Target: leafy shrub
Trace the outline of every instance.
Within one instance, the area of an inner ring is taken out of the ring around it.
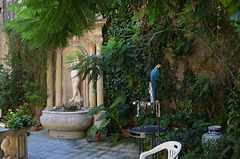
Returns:
[[[38,83],[33,82],[29,81],[26,81],[24,85],[22,86],[24,89],[26,93],[25,94],[25,99],[29,102],[28,105],[31,106],[37,106],[43,108],[45,107],[46,103],[47,95],[47,91],[46,87],[42,86]]]
[[[24,106],[20,106],[17,110],[16,108],[16,112],[13,112],[12,109],[8,109],[8,112],[6,116],[4,117],[3,122],[7,124],[5,125],[14,131],[16,131],[21,128],[26,127],[30,127],[35,125],[36,123],[37,125],[37,121],[33,119],[33,117],[28,108],[26,105],[22,105]]]
[[[201,107],[200,111],[203,110],[202,114],[203,113],[207,115],[208,115],[209,119],[211,119],[216,110],[216,106],[214,103],[214,102],[217,97],[219,98],[221,98],[217,96],[218,92],[219,89],[222,85],[221,81],[214,75],[211,76],[203,76],[195,83],[193,87],[194,89],[194,93],[197,98],[197,101],[199,101],[201,105]]]

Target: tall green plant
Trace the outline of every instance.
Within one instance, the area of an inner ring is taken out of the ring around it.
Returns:
[[[21,88],[24,81],[24,78],[25,72],[19,68],[15,67],[17,68],[13,70],[9,69],[12,68],[13,64],[12,64],[10,56],[7,56],[4,61],[5,61],[6,64],[4,69],[3,65],[0,66],[0,98],[2,102],[0,104],[1,109],[5,110],[9,108],[13,108],[13,109],[17,108],[24,103],[21,101],[24,99],[23,94],[24,94],[24,90]]]
[[[27,46],[25,41],[21,41],[19,34],[11,30],[7,30],[7,34],[9,38],[9,50],[8,54],[5,58],[5,67],[1,66],[0,81],[1,85],[0,92],[1,103],[0,106],[3,108],[17,108],[23,104],[23,99],[26,99],[25,93],[29,93],[29,89],[33,87],[26,86],[24,89],[23,87],[26,81],[31,81],[38,84],[39,88],[32,94],[27,97],[34,96],[41,96],[42,100],[42,105],[46,102],[46,90],[41,92],[41,88],[46,88],[46,75],[47,61],[48,53],[40,49],[30,50]]]
[[[110,121],[111,121],[111,124],[117,124],[118,128],[119,129],[115,130],[111,140],[112,142],[116,142],[118,139],[119,131],[124,128],[127,124],[129,124],[131,120],[131,115],[130,117],[129,113],[132,114],[129,111],[130,105],[126,103],[126,95],[124,91],[121,91],[121,92],[117,98],[116,98],[111,106],[107,107],[103,107],[103,105],[97,106],[90,110],[86,115],[86,116],[91,115],[95,115],[104,110],[106,112],[97,118],[96,121],[103,121],[103,125],[102,123],[100,127],[93,127],[90,132],[91,134],[95,134],[97,132],[103,133],[107,133],[106,129]]]
[[[219,86],[220,88],[222,84],[216,76],[212,75],[213,76],[204,76],[198,80],[194,86],[194,94],[196,95],[197,99],[200,103],[202,107],[201,108],[203,109],[204,113],[208,115],[209,119],[211,119],[214,112],[217,107],[214,101],[216,99],[218,92],[217,93]]]
[[[222,151],[221,156],[228,156],[225,158],[238,159],[239,157],[240,153],[240,119],[239,115],[240,107],[240,102],[239,98],[240,94],[240,89],[237,83],[231,92],[229,93],[228,98],[227,118],[226,126],[227,128],[226,133],[223,137],[224,144],[224,148]]]
[[[41,86],[40,84],[29,81],[26,81],[24,85],[22,87],[24,88],[25,92],[26,92],[24,98],[25,96],[26,101],[24,102],[28,102],[28,105],[33,107],[34,106],[41,107],[39,108],[44,108],[46,105],[47,94],[47,90],[46,87]]]

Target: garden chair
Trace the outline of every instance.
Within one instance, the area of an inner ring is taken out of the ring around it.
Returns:
[[[178,157],[178,155],[181,149],[181,143],[180,143],[176,141],[167,141],[169,142],[165,142],[148,151],[144,152],[143,151],[140,155],[140,159],[146,159],[144,158],[150,155],[152,155],[156,153],[165,149],[169,150],[168,151],[168,159],[177,159]]]

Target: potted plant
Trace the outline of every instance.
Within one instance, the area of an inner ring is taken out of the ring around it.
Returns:
[[[107,108],[102,105],[98,106],[95,107],[86,114],[86,116],[91,115],[97,114],[101,111],[106,111],[106,113],[100,116],[96,121],[100,121],[102,120],[109,119],[117,124],[119,128],[113,135],[111,141],[114,142],[118,140],[118,137],[119,131],[122,131],[122,133],[125,133],[125,136],[128,137],[127,131],[128,127],[127,127],[131,120],[130,118],[126,116],[126,113],[127,111],[130,107],[130,105],[125,103],[126,101],[126,97],[125,93],[121,94],[120,94],[117,99],[116,98],[112,105]],[[107,126],[106,124],[105,126]]]
[[[31,128],[32,131],[39,131],[40,124],[36,123],[38,124],[33,125]]]
[[[100,136],[103,135],[107,135],[108,131],[108,128],[106,127],[110,121],[109,119],[104,119],[104,120],[98,128],[95,124],[93,127],[90,131],[91,136],[92,135],[96,135],[95,136],[98,141],[100,141]],[[89,133],[87,133],[87,136],[89,136]]]
[[[175,114],[172,115],[172,118],[173,126],[179,128],[177,127],[181,127],[180,126],[183,122],[183,112],[182,114],[181,110],[177,110]]]
[[[162,125],[165,125],[163,126],[168,127],[170,123],[171,124],[173,125],[173,129],[176,131],[181,125],[182,124],[184,119],[184,115],[181,110],[177,110],[175,113],[167,114],[166,114],[163,116],[161,121]]]
[[[5,117],[3,117],[3,122],[6,123],[6,127],[7,127],[13,130],[14,131],[16,131],[22,128],[26,127],[30,127],[36,124],[37,122],[33,117],[29,110],[27,106],[20,106],[15,112],[10,109],[8,109],[8,111]]]

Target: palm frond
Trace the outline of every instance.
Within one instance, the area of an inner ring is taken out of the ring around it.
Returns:
[[[23,3],[11,5],[9,11],[11,11],[17,15],[17,19],[4,25],[9,29],[13,29],[20,33],[23,39],[27,40],[31,48],[51,48],[55,49],[60,46],[65,48],[68,44],[68,39],[72,37],[73,35],[81,37],[84,31],[93,29],[95,24],[97,8],[101,9],[105,7],[109,4],[110,0],[105,0],[98,2],[91,0],[86,0],[82,1],[76,0],[50,0],[46,1],[38,0],[25,0],[21,2]],[[103,3],[107,1],[109,3]]]

